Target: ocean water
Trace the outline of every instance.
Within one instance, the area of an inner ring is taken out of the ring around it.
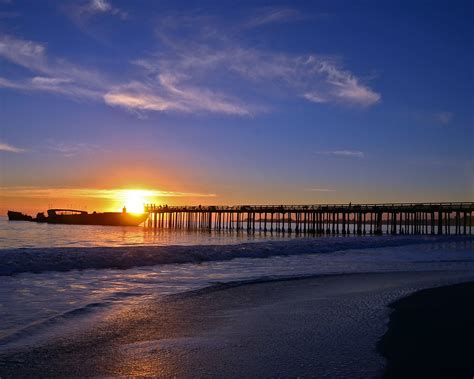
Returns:
[[[443,271],[474,272],[474,238],[470,236],[361,236],[304,238],[269,234],[180,232],[169,231],[153,232],[140,227],[132,228],[52,225],[23,222],[9,222],[3,217],[0,222],[0,350],[39,342],[43,336],[53,332],[66,324],[71,328],[80,327],[81,321],[119,307],[132,307],[134,303],[201,288],[218,283],[253,279],[341,273],[409,271]]]
[[[277,240],[286,239],[281,235],[268,233],[264,235],[258,233],[254,235],[241,232],[218,232],[174,231],[168,230],[156,231],[143,227],[90,226],[86,225],[59,225],[29,222],[10,222],[6,216],[0,216],[0,249],[17,248],[81,247],[98,247],[102,246],[113,247],[158,245],[163,246],[170,245],[227,244],[273,239]]]

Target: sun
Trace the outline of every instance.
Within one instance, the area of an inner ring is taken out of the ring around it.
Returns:
[[[147,191],[141,190],[125,190],[122,192],[124,205],[126,208],[127,212],[136,213],[143,213],[144,209],[144,206],[147,202]]]

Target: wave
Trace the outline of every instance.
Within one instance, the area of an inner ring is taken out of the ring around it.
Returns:
[[[39,273],[49,271],[63,272],[73,270],[98,269],[127,269],[135,267],[169,264],[197,263],[211,261],[223,261],[238,258],[266,258],[276,256],[284,256],[308,254],[320,254],[346,250],[403,246],[413,244],[463,242],[474,243],[474,237],[470,236],[371,236],[369,237],[329,237],[314,239],[307,238],[279,241],[255,242],[229,245],[159,246],[96,247],[35,248],[24,248],[0,250],[0,276],[9,276],[22,273]]]

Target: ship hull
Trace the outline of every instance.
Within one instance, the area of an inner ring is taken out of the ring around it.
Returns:
[[[19,212],[12,211],[8,211],[7,213],[9,221],[31,221],[34,219],[30,216],[26,215]]]

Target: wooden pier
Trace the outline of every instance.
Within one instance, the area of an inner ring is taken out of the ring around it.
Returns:
[[[228,206],[164,206],[151,204],[145,205],[145,212],[149,214],[146,226],[155,229],[211,230],[222,231],[236,231],[280,233],[345,235],[350,234],[362,235],[369,234],[440,234],[472,235],[474,202],[452,202],[450,203],[401,203],[379,204],[336,204],[314,205],[250,205]]]

